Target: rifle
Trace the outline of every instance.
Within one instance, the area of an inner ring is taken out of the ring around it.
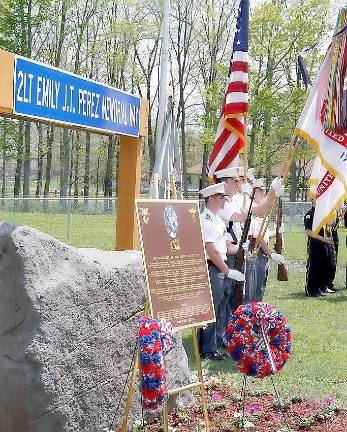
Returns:
[[[283,214],[282,201],[283,200],[279,199],[278,204],[278,208],[276,218],[276,240],[274,248],[275,252],[279,254],[282,254],[284,241],[283,238],[283,234],[279,232],[281,226],[283,222]],[[288,276],[287,271],[284,264],[278,264],[277,276],[277,280],[280,281],[288,281]]]
[[[250,203],[246,219],[244,225],[240,241],[238,250],[236,256],[235,265],[235,269],[239,271],[243,271],[245,256],[245,252],[242,246],[248,238],[248,233],[250,228],[252,212],[252,206],[254,198],[254,188],[251,196]],[[234,287],[234,308],[236,309],[242,304],[243,300],[243,292],[244,282],[236,281]]]

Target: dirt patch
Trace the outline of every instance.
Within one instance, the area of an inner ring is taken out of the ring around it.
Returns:
[[[244,424],[242,428],[242,415],[243,405],[240,401],[240,391],[227,385],[216,382],[209,382],[206,387],[210,425],[211,432],[235,432],[239,430],[244,430],[262,432],[287,432],[285,416],[290,427],[290,431],[331,432],[345,432],[347,422],[347,411],[338,407],[333,396],[328,396],[318,401],[307,401],[296,398],[282,401],[283,407],[281,408],[273,395],[262,394],[258,395],[247,395],[244,407],[245,416],[243,420]],[[181,408],[170,414],[169,423],[171,432],[205,432],[202,411],[199,403],[186,408]],[[146,432],[159,432],[163,430],[158,422],[147,426]]]

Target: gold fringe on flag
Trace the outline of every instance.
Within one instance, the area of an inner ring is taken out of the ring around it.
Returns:
[[[331,66],[328,90],[328,103],[324,121],[324,125],[325,129],[331,129],[343,133],[347,131],[347,119],[346,100],[347,94],[346,90],[344,91],[346,73],[347,69],[347,7],[345,7],[340,9],[338,16],[332,43],[332,62]]]

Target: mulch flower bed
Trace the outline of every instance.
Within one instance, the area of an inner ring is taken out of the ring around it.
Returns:
[[[244,408],[245,414],[242,427],[242,404],[239,399],[241,391],[221,383],[216,379],[212,378],[207,382],[206,387],[210,425],[211,432],[232,432],[242,430],[258,432],[288,432],[284,418],[286,416],[291,431],[330,432],[345,432],[347,423],[347,411],[338,407],[333,396],[328,396],[318,401],[308,401],[297,398],[282,401],[283,408],[279,407],[275,396],[266,394],[257,395],[247,394]],[[169,416],[170,432],[205,432],[201,405],[197,403],[189,407],[179,408]],[[163,430],[157,422],[144,428],[148,432],[159,432]]]

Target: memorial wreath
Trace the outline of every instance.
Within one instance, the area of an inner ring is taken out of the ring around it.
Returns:
[[[139,330],[138,334],[139,342],[139,367],[142,380],[142,405],[145,410],[154,411],[158,409],[165,402],[167,393],[167,384],[165,372],[164,357],[164,353],[168,351],[171,345],[171,336],[173,330],[171,324],[163,320],[159,321],[149,316],[144,316],[139,319]]]
[[[245,374],[253,377],[260,378],[276,373],[282,368],[290,356],[291,350],[291,330],[283,313],[279,311],[269,304],[258,302],[254,302],[240,306],[231,314],[224,337],[227,351],[236,363],[240,371]]]

